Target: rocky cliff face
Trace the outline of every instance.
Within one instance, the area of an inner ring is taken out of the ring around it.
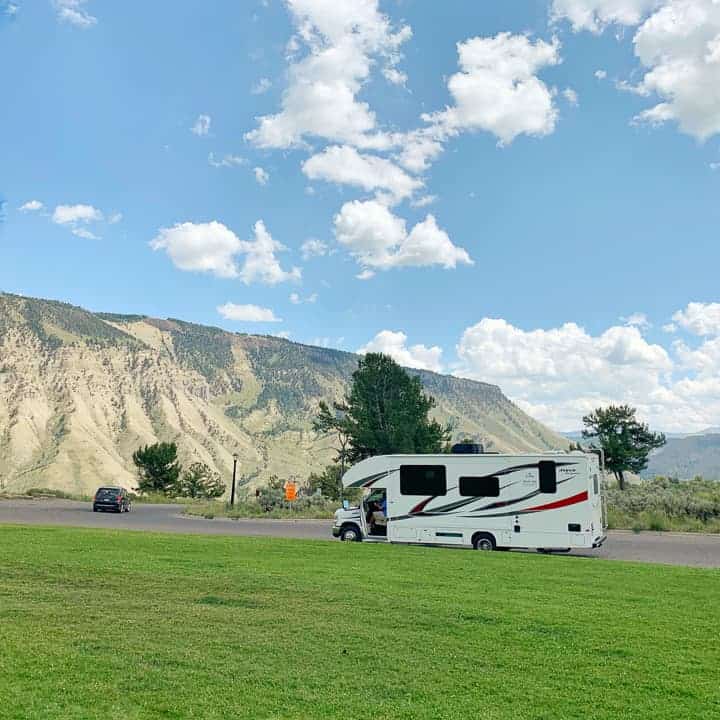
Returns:
[[[62,303],[0,294],[0,486],[12,491],[42,486],[85,493],[104,483],[136,485],[131,455],[138,446],[160,440],[176,440],[183,461],[202,460],[228,477],[234,452],[240,453],[242,474],[258,484],[273,474],[303,478],[332,460],[331,440],[316,437],[310,426],[319,400],[341,398],[358,358],[350,353],[302,345],[272,337],[232,334],[219,329],[172,320],[94,313]],[[454,420],[458,433],[480,436],[489,448],[501,451],[539,451],[568,446],[566,441],[520,411],[496,386],[416,370],[438,403],[437,417]]]

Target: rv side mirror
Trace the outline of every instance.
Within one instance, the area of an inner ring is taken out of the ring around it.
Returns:
[[[348,510],[349,508],[349,502],[346,498],[342,503],[342,506],[344,510]]]
[[[556,463],[552,461],[539,461],[539,489],[541,493],[556,493],[557,491]]]

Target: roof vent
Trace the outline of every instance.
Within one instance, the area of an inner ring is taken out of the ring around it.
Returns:
[[[451,454],[484,454],[484,448],[482,444],[478,443],[455,443],[451,448]]]

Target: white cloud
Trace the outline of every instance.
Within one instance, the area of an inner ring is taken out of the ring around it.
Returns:
[[[579,105],[579,100],[577,92],[573,89],[569,87],[562,91],[562,94],[565,99],[571,106],[575,107]]]
[[[465,331],[458,346],[460,365],[457,374],[499,384],[507,394],[533,415],[559,429],[576,429],[580,424],[582,415],[598,406],[612,402],[627,402],[640,408],[643,416],[660,419],[656,406],[667,387],[664,379],[674,365],[664,348],[647,343],[636,327],[613,327],[594,337],[572,322],[550,330],[523,331],[501,319],[485,318]],[[662,416],[663,424],[669,419]]]
[[[262,221],[257,221],[254,226],[255,240],[241,243],[241,250],[245,255],[244,263],[239,273],[240,279],[246,284],[257,282],[268,285],[275,285],[283,282],[301,280],[301,270],[295,267],[288,271],[283,270],[275,256],[275,252],[280,252],[286,249],[283,245],[273,239]]]
[[[53,3],[57,12],[57,16],[60,21],[65,22],[84,29],[91,27],[97,23],[97,18],[88,13],[83,7],[86,3],[86,0],[54,0]]]
[[[607,72],[604,70],[600,69],[596,71],[595,70],[594,76],[599,80],[603,80],[607,78]]]
[[[267,77],[260,78],[252,87],[251,90],[251,94],[258,95],[263,94],[269,90],[272,85],[272,83]]]
[[[647,13],[658,5],[658,0],[553,0],[551,11],[552,18],[556,21],[564,19],[569,21],[575,31],[587,30],[594,33],[600,33],[607,25],[614,24],[629,26],[638,24]]]
[[[407,347],[407,335],[402,332],[396,332],[388,330],[382,330],[371,341],[356,351],[361,354],[373,352],[383,353],[391,357],[403,366],[440,372],[443,370],[442,359],[442,349],[437,346],[430,347],[420,344]]]
[[[720,303],[710,303],[690,302],[684,310],[677,311],[671,318],[677,325],[694,334],[700,336],[720,336]]]
[[[425,120],[440,126],[450,133],[466,130],[483,130],[493,133],[503,145],[509,144],[520,134],[542,136],[554,132],[558,112],[553,100],[553,91],[537,77],[537,73],[546,67],[560,63],[558,40],[548,43],[539,39],[534,42],[525,35],[515,35],[505,32],[492,37],[475,37],[458,44],[460,72],[451,76],[447,85],[456,104],[441,112],[423,116]]]
[[[283,320],[275,316],[273,310],[250,304],[239,305],[229,302],[217,308],[218,313],[224,318],[228,320],[257,323],[258,322],[272,323],[281,322]]]
[[[198,136],[205,136],[209,134],[211,123],[211,117],[206,114],[200,114],[191,129],[191,132]]]
[[[35,212],[44,209],[43,203],[37,200],[32,200],[25,203],[17,209],[21,212]]]
[[[640,93],[659,96],[663,101],[635,116],[637,121],[658,124],[673,121],[677,123],[681,131],[702,141],[720,132],[720,3],[716,0],[669,0],[640,26],[634,38],[635,52],[643,65],[648,69],[637,88]]]
[[[19,6],[12,2],[7,2],[6,4],[0,3],[0,9],[4,14],[8,16],[13,17],[17,14],[19,10]]]
[[[217,168],[224,167],[235,167],[245,165],[248,161],[240,156],[230,154],[226,154],[220,158],[217,158],[213,152],[210,152],[208,156],[208,163],[212,166]]]
[[[246,284],[257,282],[268,285],[273,285],[290,280],[298,280],[301,276],[300,268],[294,268],[290,271],[283,270],[274,253],[286,249],[271,237],[261,220],[254,225],[254,241],[241,241],[235,233],[219,222],[215,221],[209,223],[180,223],[171,228],[163,228],[149,244],[153,250],[164,250],[177,268],[184,271],[207,272],[221,278],[238,278]],[[242,266],[238,262],[238,256],[244,256]]]
[[[651,325],[645,313],[636,312],[626,317],[621,317],[620,319],[626,326],[635,327],[642,329],[649,328]]]
[[[313,304],[317,301],[318,297],[318,293],[313,293],[305,298],[303,299],[298,293],[294,292],[290,294],[289,299],[291,303],[297,305],[305,303],[309,304]]]
[[[293,17],[297,32],[289,44],[289,84],[282,97],[282,108],[279,113],[260,117],[258,128],[245,136],[256,145],[265,148],[286,148],[303,144],[305,137],[319,137],[333,142],[348,143],[361,147],[375,147],[384,140],[373,135],[376,128],[376,117],[367,104],[356,99],[360,89],[369,76],[374,62],[382,60],[386,68],[393,68],[400,59],[399,48],[411,35],[410,29],[406,27],[394,32],[388,17],[379,11],[378,0],[348,0],[340,3],[327,0],[286,0]],[[301,45],[307,52],[299,56]]]
[[[412,196],[414,192],[424,186],[421,181],[411,177],[392,162],[384,158],[360,153],[351,146],[330,146],[321,153],[314,155],[302,164],[302,170],[307,177],[313,180],[322,180],[359,187],[367,191],[383,190],[388,192],[396,202]]]
[[[411,203],[413,207],[418,208],[425,207],[434,203],[437,199],[437,195],[425,195],[415,200]]]
[[[101,239],[100,237],[86,228],[82,227],[75,227],[70,231],[78,237],[85,239],[93,240],[97,240]]]
[[[719,170],[720,168],[720,162],[710,162],[709,165],[710,169],[714,171]]]
[[[111,214],[109,218],[108,219],[108,223],[111,224],[116,224],[122,221],[123,217],[123,213],[117,212],[112,214]]]
[[[439,265],[447,268],[454,268],[459,264],[473,264],[467,251],[454,245],[446,233],[438,227],[434,215],[428,215],[424,221],[415,225],[408,234],[404,220],[396,216],[381,202],[371,200],[366,202],[354,201],[344,204],[334,220],[335,235],[339,243],[347,248],[363,269],[362,280],[371,276],[365,272],[375,269],[386,270],[393,267]]]
[[[329,253],[327,244],[320,240],[312,238],[310,238],[301,245],[302,259],[307,260],[312,257],[319,256],[324,256]]]
[[[259,185],[264,186],[268,184],[270,177],[267,171],[266,171],[261,167],[254,167],[253,171],[256,181]]]
[[[171,228],[163,228],[149,244],[153,250],[165,250],[173,263],[178,269],[185,271],[207,272],[222,278],[234,278],[238,276],[238,269],[235,258],[242,251],[242,243],[235,233],[217,221],[207,223],[196,223],[188,222],[177,224]]]
[[[677,332],[677,326],[675,323],[669,322],[671,323],[664,324],[662,327],[663,332],[665,332],[671,334]]]
[[[52,221],[57,224],[64,225],[70,225],[78,223],[86,223],[103,221],[104,217],[102,212],[92,206],[84,204],[79,204],[75,205],[57,205],[52,216]]]
[[[656,96],[661,101],[635,116],[634,122],[658,125],[671,121],[676,122],[681,131],[702,141],[720,133],[720,9],[719,0],[554,0],[553,13],[555,18],[567,18],[576,30],[600,32],[610,23],[639,27],[633,39],[635,53],[644,69],[644,74],[638,83],[633,85],[625,81],[619,82],[619,87],[647,97]]]

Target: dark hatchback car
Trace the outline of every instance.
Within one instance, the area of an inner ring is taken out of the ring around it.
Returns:
[[[127,490],[121,487],[99,487],[95,494],[93,501],[93,512],[112,510],[116,512],[130,512],[131,502],[129,494]]]

